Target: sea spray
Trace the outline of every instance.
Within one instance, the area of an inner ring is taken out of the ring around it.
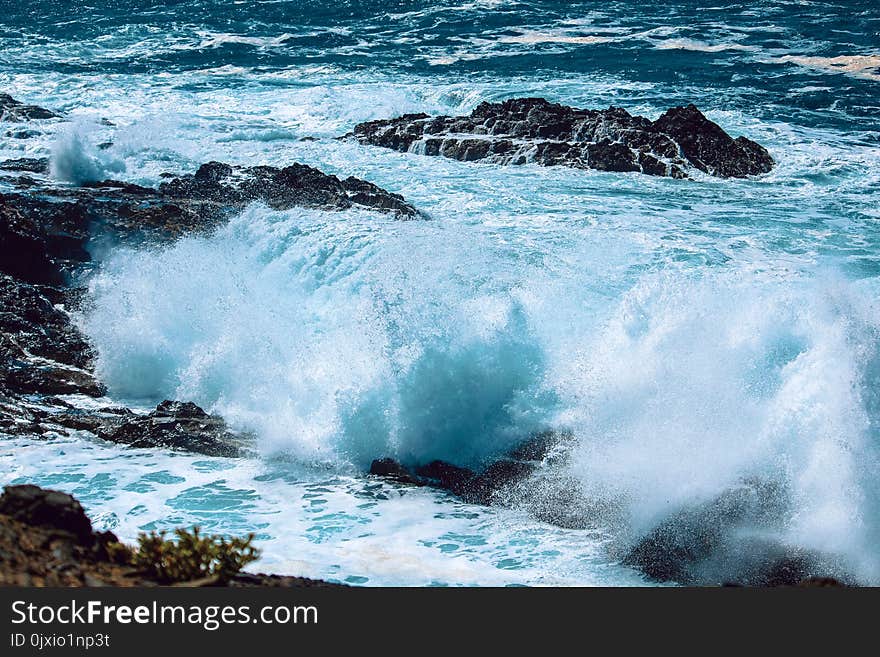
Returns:
[[[57,180],[81,185],[106,179],[109,173],[118,174],[126,170],[123,162],[99,153],[97,148],[90,142],[90,137],[98,128],[93,122],[82,119],[78,119],[61,131],[51,148],[50,173]]]
[[[193,400],[224,415],[232,424],[258,433],[267,452],[286,451],[306,461],[344,460],[366,469],[373,458],[390,454],[413,463],[439,458],[474,466],[514,445],[542,427],[555,397],[542,386],[544,355],[516,289],[489,278],[481,283],[449,266],[447,256],[478,264],[474,255],[484,247],[457,229],[446,229],[424,222],[415,227],[369,213],[277,212],[256,204],[210,237],[189,237],[162,251],[119,252],[106,263],[101,274],[92,281],[93,308],[82,321],[98,350],[98,372],[116,397],[151,402],[167,397]],[[420,239],[425,241],[425,258],[413,258],[411,249]]]
[[[753,527],[766,540],[844,558],[842,569],[874,582],[879,568],[870,548],[877,536],[876,437],[880,406],[874,393],[880,369],[876,292],[871,285],[846,280],[832,269],[810,275],[671,269],[639,276],[616,305],[602,309],[578,298],[569,279],[551,282],[528,270],[478,279],[475,269],[492,250],[473,233],[427,221],[405,224],[365,212],[340,215],[315,211],[274,212],[256,204],[208,237],[188,237],[161,251],[116,252],[91,284],[93,308],[81,321],[98,350],[98,371],[116,398],[155,401],[165,397],[191,399],[223,415],[236,426],[257,432],[265,454],[286,453],[305,463],[322,462],[365,469],[372,459],[389,455],[413,464],[437,458],[476,467],[547,427],[569,430],[576,436],[570,462],[551,484],[569,480],[583,503],[618,541],[632,542],[678,511],[709,503],[747,481],[766,481],[781,495],[771,526]]]
[[[877,506],[880,502],[875,477],[880,460],[876,394],[880,353],[880,315],[874,286],[857,285],[831,272],[806,280],[744,277],[730,273],[685,274],[669,272],[646,276],[625,296],[605,328],[590,338],[559,377],[562,412],[557,421],[570,427],[578,438],[569,471],[577,480],[584,496],[625,508],[624,524],[614,529],[623,541],[633,540],[679,512],[712,502],[745,482],[767,482],[786,499],[774,501],[775,513],[769,525],[740,527],[740,541],[756,533],[785,547],[843,558],[839,568],[867,581],[878,581],[880,563],[872,547],[878,538]]]

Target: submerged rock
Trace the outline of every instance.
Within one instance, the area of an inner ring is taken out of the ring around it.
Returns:
[[[39,106],[25,104],[15,99],[7,93],[0,93],[0,120],[12,122],[21,122],[34,119],[42,119],[59,118],[60,115]]]
[[[408,114],[394,119],[370,121],[357,125],[352,134],[361,143],[385,147],[400,151],[447,157],[464,161],[486,161],[502,164],[532,163],[621,172],[640,172],[652,175],[686,178],[691,167],[719,177],[745,177],[769,172],[775,163],[765,148],[744,137],[733,138],[692,105],[672,108],[656,121],[630,114],[622,108],[612,107],[606,110],[584,110],[552,103],[540,98],[520,98],[497,103],[481,103],[470,115],[457,117]]]

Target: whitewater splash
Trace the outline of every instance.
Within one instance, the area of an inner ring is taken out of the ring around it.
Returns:
[[[675,269],[641,275],[613,306],[593,307],[571,292],[576,280],[530,286],[538,266],[505,276],[506,265],[489,259],[490,245],[466,226],[427,222],[401,223],[368,213],[274,212],[255,204],[210,237],[189,237],[162,251],[116,252],[91,284],[93,308],[81,321],[99,353],[98,372],[114,397],[151,404],[163,398],[191,399],[228,419],[237,428],[257,433],[264,455],[287,453],[304,462],[364,471],[372,459],[390,455],[409,464],[441,459],[472,467],[493,459],[541,429],[566,429],[576,437],[570,460],[547,487],[569,481],[597,514],[588,522],[608,529],[622,546],[634,541],[676,511],[709,502],[746,480],[772,481],[785,497],[768,535],[781,544],[834,556],[842,572],[873,583],[880,573],[873,547],[880,536],[876,428],[880,419],[880,317],[875,286],[846,280],[832,271],[807,277],[738,271],[700,273]]]
[[[465,258],[479,247],[466,245],[460,233],[454,245],[432,249],[452,231],[425,222],[413,227],[367,213],[340,216],[316,211],[271,212],[257,204],[209,238],[189,238],[160,253],[122,252],[112,259],[92,285],[96,308],[84,320],[85,329],[99,349],[98,372],[117,398],[153,401],[165,397],[191,399],[220,413],[238,428],[257,432],[267,451],[289,451],[305,461],[350,461],[364,469],[377,455],[391,454],[410,462],[440,458],[465,464],[478,462],[514,445],[540,426],[550,403],[539,390],[544,356],[529,329],[523,305],[512,294],[475,289],[475,282],[446,267],[449,258]],[[413,248],[426,237],[422,255],[413,259]]]

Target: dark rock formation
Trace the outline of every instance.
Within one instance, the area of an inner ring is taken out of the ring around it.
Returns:
[[[284,210],[295,206],[339,210],[357,207],[394,213],[401,217],[416,217],[419,213],[399,195],[388,192],[369,182],[352,177],[343,180],[303,164],[294,164],[284,168],[262,166],[241,168],[217,162],[211,162],[201,166],[194,175],[175,178],[160,185],[160,193],[168,199],[185,199],[214,202],[224,206],[239,207],[253,201],[262,201],[274,209]]]
[[[247,438],[231,432],[222,418],[208,414],[193,402],[178,402],[166,400],[159,404],[155,410],[146,415],[139,415],[129,412],[99,423],[93,430],[98,436],[107,440],[137,448],[158,447],[177,449],[213,456],[232,457],[242,456]],[[87,422],[95,419],[90,417]]]
[[[32,158],[24,157],[22,158],[6,160],[0,163],[0,169],[12,171],[21,171],[35,173],[47,173],[49,170],[49,158]]]
[[[27,196],[18,194],[0,194],[0,271],[27,282],[45,284],[60,284],[66,282],[64,272],[89,261],[90,257],[84,247],[88,237],[90,218],[82,205],[62,200]]]
[[[765,148],[744,137],[732,138],[717,125],[709,120],[693,105],[672,108],[656,121],[629,114],[625,109],[613,107],[606,110],[583,110],[552,103],[540,98],[520,98],[497,103],[482,103],[468,116],[453,117],[410,114],[393,119],[371,121],[357,125],[351,134],[362,143],[429,155],[440,155],[464,161],[482,160],[503,164],[533,163],[622,172],[637,172],[685,179],[692,168],[720,177],[743,177],[767,173],[775,163]]]
[[[423,486],[427,485],[448,491],[468,502],[487,505],[501,501],[501,494],[527,479],[547,460],[552,458],[555,450],[563,450],[570,439],[570,434],[555,432],[543,432],[531,438],[510,452],[508,456],[492,462],[480,471],[476,471],[438,460],[417,466],[411,469],[390,458],[373,460],[369,473],[399,483]]]
[[[729,490],[705,505],[684,509],[665,520],[639,540],[624,559],[625,564],[636,567],[652,579],[663,582],[671,581],[693,585],[718,585],[732,583],[749,586],[794,586],[819,572],[834,572],[834,566],[820,555],[770,539],[773,527],[778,527],[785,504],[785,496],[778,486],[766,482],[750,481]]]
[[[0,353],[36,357],[79,368],[85,368],[90,364],[92,352],[84,337],[71,323],[68,315],[52,302],[63,294],[63,290],[46,286],[39,286],[26,283],[0,273]]]
[[[155,586],[159,584],[131,565],[129,558],[131,551],[111,532],[94,532],[91,522],[78,501],[66,493],[44,489],[31,485],[6,486],[0,500],[0,586]],[[241,573],[227,580],[216,579],[185,582],[182,586],[217,586],[254,587],[258,586],[287,587],[343,586],[299,577]]]
[[[104,394],[104,388],[94,378],[90,371],[92,350],[77,328],[72,324],[67,313],[55,306],[48,296],[63,297],[63,290],[30,284],[0,273],[0,387],[9,393],[53,395],[75,393],[97,396]]]
[[[14,122],[21,122],[36,119],[42,119],[59,118],[59,115],[49,110],[33,105],[27,105],[13,98],[8,94],[4,93],[0,93],[0,120]]]

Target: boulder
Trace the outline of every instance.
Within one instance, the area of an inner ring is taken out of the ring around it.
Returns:
[[[91,522],[79,502],[69,495],[58,491],[48,490],[32,485],[5,486],[4,492],[0,499],[0,515],[5,515],[27,525],[47,528],[68,533],[75,537],[81,544],[91,544],[94,540]]]

